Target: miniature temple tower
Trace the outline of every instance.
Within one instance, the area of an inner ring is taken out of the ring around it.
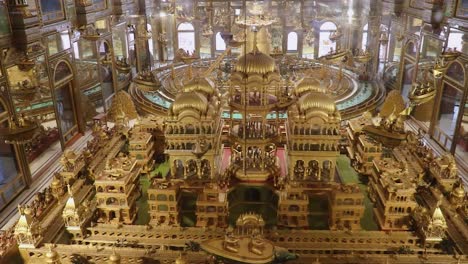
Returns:
[[[458,172],[455,160],[452,154],[447,153],[434,160],[429,167],[430,168],[430,172],[432,176],[437,182],[440,185],[447,191],[452,190],[453,186],[458,180]]]
[[[289,108],[288,117],[287,132],[289,136],[288,147],[289,170],[288,172],[292,180],[301,181],[332,182],[335,178],[335,173],[336,159],[339,154],[338,144],[340,139],[339,130],[340,128],[341,116],[335,104],[334,100],[330,98],[320,86],[319,82],[310,78],[305,78],[296,86],[295,93],[298,98],[298,102]]]
[[[199,179],[210,180],[215,176],[219,157],[219,145],[222,123],[220,113],[219,93],[210,79],[202,77],[196,77],[184,85],[183,92],[178,95],[168,111],[169,113],[166,119],[165,133],[165,137],[167,141],[165,154],[168,154],[171,166],[171,177],[177,179]]]
[[[152,168],[152,162],[154,162],[153,158],[155,151],[154,144],[151,133],[146,132],[142,131],[135,131],[138,129],[134,128],[132,133],[129,139],[129,152],[130,156],[136,159],[138,164],[144,167],[147,166],[148,168]]]
[[[459,183],[454,184],[453,188],[450,194],[449,201],[457,208],[462,207],[466,201],[466,194],[463,183],[460,179],[458,182]]]
[[[338,185],[332,190],[329,203],[330,209],[330,214],[329,225],[331,230],[340,230],[344,229],[353,230],[361,230],[360,220],[363,216],[364,212],[364,196],[357,185]]]
[[[300,228],[304,228],[309,226],[308,219],[308,213],[309,198],[307,194],[303,192],[303,188],[295,188],[289,185],[283,190],[282,190],[279,196],[278,209],[278,226],[293,227]]]
[[[196,203],[196,214],[197,218],[196,227],[227,227],[228,203],[226,190],[219,189],[217,186],[212,186],[203,188],[203,192],[198,195]]]
[[[369,184],[369,197],[375,204],[374,212],[378,223],[381,229],[386,230],[410,230],[410,214],[417,205],[414,195],[416,191],[416,180],[415,175],[410,174],[404,164],[399,163],[394,160],[387,158],[379,160],[374,160],[374,169]]]
[[[68,191],[69,197],[62,212],[62,216],[64,220],[67,231],[75,237],[79,237],[84,235],[85,230],[86,214],[84,206],[80,205],[76,203],[74,195],[72,192],[70,185],[68,185]]]
[[[432,213],[424,207],[418,206],[414,211],[412,215],[415,224],[417,229],[418,234],[420,235],[424,245],[429,248],[442,241],[446,237],[445,233],[447,229],[447,224],[442,212],[438,205],[434,208]]]
[[[279,163],[276,156],[276,143],[279,139],[279,130],[280,122],[278,116],[280,111],[284,110],[288,104],[287,91],[281,87],[280,77],[273,58],[259,51],[254,42],[254,49],[250,52],[243,55],[239,58],[234,71],[231,76],[231,80],[229,104],[231,117],[235,114],[240,115],[240,119],[231,118],[230,131],[231,149],[231,164],[234,168],[237,178],[243,181],[266,181],[270,176],[278,174]]]
[[[33,216],[31,211],[28,207],[24,208],[18,205],[18,208],[20,213],[20,217],[16,225],[14,230],[15,236],[20,248],[36,248],[40,244],[43,239],[39,224]]]
[[[141,168],[136,159],[124,156],[120,156],[107,161],[106,168],[97,176],[94,184],[96,188],[97,207],[100,212],[100,221],[108,223],[119,223],[132,224],[136,217],[136,200],[139,195],[138,178]]]
[[[64,182],[63,178],[60,173],[56,173],[53,175],[53,179],[51,183],[51,191],[53,196],[57,199],[58,199],[65,193],[64,188],[65,190]]]
[[[179,215],[180,205],[179,206],[180,198],[180,191],[179,184],[174,184],[171,182],[161,182],[154,180],[151,185],[148,189],[148,202],[150,218],[150,223],[155,225],[176,226],[180,226],[180,219]]]

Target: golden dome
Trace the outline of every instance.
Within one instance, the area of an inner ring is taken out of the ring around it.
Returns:
[[[463,187],[461,186],[463,185],[459,185],[459,186],[455,188],[453,192],[456,197],[463,198],[465,196],[465,192]]]
[[[190,92],[185,92],[178,95],[175,100],[172,106],[172,110],[174,114],[178,114],[182,111],[186,109],[194,109],[201,113],[205,112],[208,106],[208,102],[206,97],[202,94],[198,92],[192,91]]]
[[[114,251],[112,255],[109,258],[109,263],[120,263],[121,259],[120,255],[119,255]]]
[[[332,113],[336,111],[336,105],[334,101],[334,100],[324,93],[315,91],[312,91],[302,96],[298,101],[299,107],[301,111],[305,112],[311,109],[316,109],[324,111],[328,113]]]
[[[212,80],[208,78],[204,77],[196,77],[186,83],[183,88],[183,92],[190,92],[194,91],[196,92],[200,92],[208,96],[212,96],[215,92],[215,86]]]
[[[321,86],[319,81],[318,80],[311,77],[305,77],[305,78],[301,80],[295,88],[295,90],[294,90],[296,95],[301,95],[307,92],[311,91],[324,92],[324,90]]]
[[[239,58],[234,71],[245,73],[243,74],[266,74],[275,71],[275,67],[276,67],[274,59],[268,55],[258,51],[253,51],[243,55]]]

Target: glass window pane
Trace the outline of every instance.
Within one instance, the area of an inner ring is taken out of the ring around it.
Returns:
[[[462,51],[462,50],[463,44],[462,46],[463,41],[462,38],[464,34],[460,31],[455,29],[450,29],[450,31],[447,44],[447,50],[451,49],[452,50]]]
[[[320,57],[326,55],[330,53],[330,51],[335,50],[337,44],[329,40],[330,32],[320,32],[319,38],[320,40],[319,51],[318,56]]]
[[[336,25],[332,22],[326,22],[322,24],[320,28],[321,31],[326,30],[331,30],[333,31],[337,29]]]
[[[64,31],[60,33],[61,46],[61,50],[65,50],[70,48],[71,47],[70,38],[68,31]]]
[[[216,35],[215,41],[216,45],[216,49],[217,51],[221,51],[226,49],[226,46],[224,41],[221,36],[221,34],[219,31]]]
[[[70,83],[68,83],[61,87],[56,89],[57,112],[58,114],[63,135],[67,134],[76,125],[75,118],[74,104],[70,89],[71,88]],[[71,138],[73,133],[71,133],[67,135],[63,138],[67,141]]]
[[[363,32],[362,41],[362,50],[367,50],[367,44],[368,34],[367,32]]]
[[[54,34],[47,37],[48,49],[49,55],[53,55],[59,52],[59,49],[57,45],[56,35]]]
[[[178,35],[178,40],[179,48],[183,49],[191,53],[194,51],[195,51],[195,33],[193,32],[179,32]]]
[[[7,144],[3,141],[0,141],[0,185],[7,184],[11,178],[17,176],[18,172],[18,165],[15,154],[13,146],[11,144]],[[8,127],[8,121],[5,121],[0,124],[0,127],[4,128]]]
[[[192,24],[190,23],[181,23],[178,27],[178,31],[181,31],[185,30],[190,31],[194,31],[194,28]]]
[[[291,32],[288,34],[287,49],[289,51],[297,51],[298,47],[298,36],[296,32]]]
[[[10,28],[8,12],[7,8],[5,4],[0,3],[0,36],[7,35],[10,33]]]
[[[438,118],[437,125],[440,131],[448,138],[450,142],[453,140],[456,123],[458,117],[462,95],[462,92],[449,84],[445,83],[443,89],[442,98],[439,110],[439,114]],[[451,144],[445,144],[445,142],[439,142],[450,148]]]

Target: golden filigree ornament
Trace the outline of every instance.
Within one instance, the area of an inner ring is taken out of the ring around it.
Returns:
[[[370,52],[366,50],[367,51],[362,51],[362,50],[355,56],[354,57],[355,61],[359,62],[360,63],[368,63],[372,58],[372,56]]]
[[[131,69],[131,66],[128,64],[127,59],[127,58],[123,56],[124,57],[118,58],[115,61],[116,69],[121,72],[125,73],[129,73]]]
[[[202,36],[207,38],[212,36],[213,35],[213,31],[211,25],[204,25],[202,31]]]
[[[433,86],[428,82],[417,82],[413,84],[413,88],[409,95],[409,98],[412,103],[418,105],[426,103],[424,102],[428,102],[431,100],[435,97],[435,90]]]
[[[17,86],[12,87],[10,91],[11,96],[16,99],[20,101],[27,102],[34,100],[38,91],[39,91],[39,87],[34,85],[29,81],[27,80],[23,80],[22,82],[18,82]]]
[[[340,39],[343,35],[343,34],[340,28],[337,28],[337,30],[331,33],[329,37],[330,41],[335,42]]]
[[[309,46],[312,46],[315,41],[315,33],[314,28],[309,28],[311,29],[307,30],[306,29],[305,40]]]
[[[93,5],[93,2],[90,0],[79,0],[78,3],[80,6],[85,7]]]
[[[269,16],[264,14],[264,11],[260,4],[254,1],[252,9],[248,11],[251,15],[247,17],[244,17],[240,16],[236,19],[235,23],[238,25],[245,27],[248,27],[256,29],[260,29],[260,28],[268,26],[276,22],[276,19],[272,18]]]
[[[460,56],[461,53],[458,51],[456,47],[454,48],[449,48],[440,55],[441,58],[446,62],[450,62],[456,59]]]
[[[0,140],[4,140],[7,144],[24,144],[31,141],[36,133],[39,131],[39,127],[38,123],[27,119],[23,115],[19,115],[18,120],[14,120],[13,117],[10,117],[9,124],[8,128],[0,128]]]
[[[92,24],[88,26],[83,26],[79,28],[82,37],[87,40],[94,41],[98,40],[100,38],[100,34],[93,24]]]
[[[168,42],[167,34],[164,32],[160,34],[157,38],[158,42],[162,44],[162,45],[166,45]]]
[[[190,53],[181,48],[176,51],[176,56],[175,54],[176,60],[180,60],[184,62],[184,63],[188,65],[199,59],[199,58],[196,54],[192,53]]]
[[[382,45],[387,45],[389,40],[389,37],[387,32],[382,32],[380,36],[380,39],[379,40]]]
[[[140,90],[148,92],[158,90],[161,85],[160,81],[155,77],[151,71],[147,70],[145,71],[139,72],[138,76],[133,80]]]

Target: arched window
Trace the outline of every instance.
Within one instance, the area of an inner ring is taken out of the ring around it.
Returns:
[[[186,22],[179,24],[179,25],[177,29],[178,31],[178,47],[187,51],[191,53],[195,51],[195,33],[193,25],[190,23]]]
[[[290,32],[287,37],[287,51],[297,51],[298,49],[298,34],[295,32]]]
[[[368,38],[368,24],[365,24],[363,28],[362,35],[362,44],[361,49],[363,50],[367,50]]]
[[[319,44],[320,42],[318,57],[323,56],[328,54],[331,50],[335,50],[336,48],[336,43],[332,42],[329,38],[331,33],[335,31],[336,31],[337,27],[333,22],[327,22],[323,23],[320,27],[319,38]]]
[[[222,51],[226,50],[226,45],[224,41],[221,36],[221,32],[218,32],[215,37],[215,43],[216,51]]]

